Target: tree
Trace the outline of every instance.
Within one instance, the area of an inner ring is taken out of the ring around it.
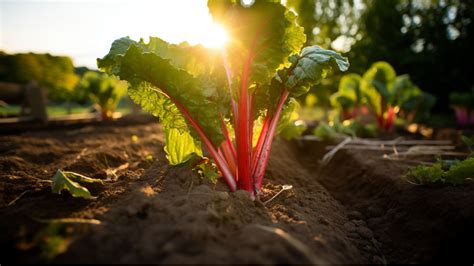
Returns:
[[[11,55],[4,53],[0,53],[0,80],[10,82],[25,84],[32,80],[36,80],[40,86],[45,86],[48,90],[48,98],[54,101],[68,101],[79,79],[79,78],[74,72],[74,67],[72,61],[69,57],[61,56],[53,56],[49,54],[45,54],[23,53]]]
[[[393,65],[401,74],[409,74],[413,81],[425,90],[438,96],[436,110],[445,112],[449,109],[448,95],[451,90],[467,91],[474,82],[474,70],[467,59],[474,58],[474,23],[474,1],[450,0],[377,0],[344,1],[334,0],[288,0],[288,4],[296,10],[300,15],[299,23],[304,26],[307,34],[315,32],[313,38],[308,37],[308,42],[320,42],[327,46],[332,45],[334,49],[350,49],[347,55],[351,63],[351,72],[361,74],[373,63],[379,61],[386,61]],[[338,40],[342,40],[346,45],[338,45]]]

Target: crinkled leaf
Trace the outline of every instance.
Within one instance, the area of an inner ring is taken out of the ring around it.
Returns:
[[[345,71],[348,69],[349,65],[347,58],[343,57],[339,54],[331,50],[326,50],[318,46],[312,46],[308,47],[305,47],[299,55],[292,56],[289,60],[293,63],[290,68],[291,72],[289,73],[284,86],[296,97],[306,93],[312,86],[320,83],[320,82],[333,67],[341,71]]]
[[[351,73],[353,74],[348,74],[343,76],[340,81],[339,85],[338,90],[339,95],[344,96],[351,99],[356,103],[361,103],[362,101],[362,93],[361,88],[362,78],[360,75]]]
[[[364,73],[363,77],[362,90],[367,101],[371,108],[377,113],[381,113],[385,106],[381,106],[381,98],[384,97],[386,105],[391,100],[392,88],[393,83],[396,77],[396,73],[392,66],[386,62],[380,61],[375,63]]]
[[[114,63],[120,68],[113,68],[121,79],[129,81],[132,87],[131,92],[132,98],[151,112],[159,116],[164,122],[165,127],[171,127],[183,130],[183,121],[190,122],[180,117],[176,107],[171,107],[177,102],[183,106],[194,120],[198,122],[206,134],[216,144],[220,144],[223,139],[219,121],[219,113],[224,114],[228,113],[230,98],[226,92],[225,83],[220,75],[204,75],[205,71],[199,71],[195,68],[190,67],[186,60],[182,59],[172,60],[166,57],[173,57],[181,47],[170,45],[166,46],[164,42],[155,38],[149,44],[137,43],[132,43],[124,54],[115,57]],[[195,138],[197,133],[189,125],[187,128]],[[177,118],[177,124],[170,119]],[[157,53],[163,53],[163,58]],[[164,98],[170,98],[169,102]],[[164,102],[168,106],[162,106]],[[147,99],[147,95],[152,96]],[[177,55],[176,58],[182,58]]]
[[[54,176],[52,181],[52,192],[57,194],[61,194],[62,190],[68,190],[73,197],[81,197],[87,199],[91,199],[93,198],[88,189],[80,185],[79,182],[88,183],[104,183],[99,179],[93,179],[77,173],[58,170]]]
[[[167,155],[166,156],[171,166],[172,165],[179,165],[185,163],[189,160],[195,156],[203,157],[203,155],[200,144],[187,132],[181,132],[177,129],[173,128],[165,128],[166,144],[164,148]]]
[[[118,75],[119,71],[120,73],[121,60],[131,45],[134,44],[136,45],[139,44],[128,37],[124,37],[114,41],[109,52],[105,57],[101,59],[97,59],[97,63],[99,68],[105,72],[114,75]]]
[[[169,59],[171,64],[176,67],[183,69],[195,77],[211,76],[216,82],[220,83],[219,86],[226,86],[226,76],[222,54],[220,50],[206,48],[201,45],[196,45],[194,46],[190,45],[186,42],[181,43],[178,45],[169,43],[157,37],[150,37],[150,41],[146,46],[149,51],[165,59]]]
[[[167,97],[149,83],[147,82],[143,82],[129,88],[129,94],[132,100],[138,104],[146,111],[150,113],[155,116],[159,117],[162,124],[164,128],[170,128],[179,129],[181,132],[188,131],[188,127],[185,119],[179,111],[175,104]]]

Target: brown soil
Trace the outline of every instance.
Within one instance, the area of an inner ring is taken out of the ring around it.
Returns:
[[[360,155],[345,152],[339,153],[329,165],[321,169],[316,166],[323,149],[304,144],[304,151],[292,143],[276,140],[266,176],[263,201],[278,192],[283,184],[293,185],[293,189],[285,192],[267,205],[251,200],[245,192],[228,193],[224,184],[212,185],[184,167],[168,167],[162,150],[163,136],[160,127],[155,124],[127,125],[87,126],[82,128],[28,132],[16,135],[0,136],[0,242],[3,262],[108,263],[327,263],[371,263],[434,262],[445,259],[469,258],[459,241],[472,237],[473,207],[472,186],[452,187],[414,187],[399,178],[408,165],[380,163],[376,154],[364,155],[365,160],[357,159]],[[104,185],[87,185],[97,200],[74,199],[66,193],[60,195],[52,194],[49,181],[57,169],[65,169],[105,180]],[[79,223],[53,223],[46,220],[60,218],[98,219],[101,224]]]
[[[304,156],[302,162],[305,167],[315,174],[315,178],[340,202],[350,211],[361,214],[361,218],[373,232],[376,240],[380,242],[381,251],[389,263],[442,263],[451,264],[455,262],[472,263],[474,257],[470,243],[474,236],[474,183],[457,186],[437,184],[419,186],[406,181],[406,170],[419,164],[419,158],[408,158],[396,161],[384,159],[383,152],[347,150],[339,151],[329,164],[323,167],[319,167],[312,162],[320,160],[324,144],[299,143],[299,151],[305,155],[312,154],[314,156]],[[356,223],[345,225],[349,228],[358,227]]]

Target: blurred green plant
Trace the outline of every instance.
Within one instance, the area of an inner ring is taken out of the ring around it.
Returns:
[[[351,119],[357,116],[363,106],[363,95],[361,86],[362,82],[362,78],[359,74],[350,74],[344,75],[340,81],[338,91],[330,96],[331,104],[341,111],[341,120]]]
[[[389,63],[381,61],[375,63],[364,73],[363,77],[356,74],[346,74],[341,80],[338,91],[331,96],[331,100],[336,108],[340,110],[341,116],[340,120],[355,119],[360,119],[360,116],[370,112],[374,118],[380,131],[388,131],[392,129],[396,116],[404,119],[406,123],[418,122],[429,117],[431,109],[436,101],[435,97],[427,93],[421,91],[410,79],[408,75],[397,76],[395,71]]]
[[[307,123],[300,119],[300,115],[299,114],[301,109],[301,105],[296,101],[292,101],[284,108],[281,119],[278,124],[277,131],[278,135],[287,140],[294,139],[302,135],[307,128]]]
[[[88,99],[90,99],[93,103],[97,105],[101,113],[102,119],[106,120],[111,118],[120,100],[127,92],[127,83],[116,78],[105,74],[92,71],[88,71],[83,76],[78,85],[78,93],[84,93]]]
[[[368,124],[364,124],[354,120],[346,120],[341,123],[337,118],[335,120],[329,123],[322,122],[314,129],[313,134],[323,140],[336,140],[339,138],[350,137],[357,138],[355,137],[366,138],[377,137],[377,129],[374,125]]]

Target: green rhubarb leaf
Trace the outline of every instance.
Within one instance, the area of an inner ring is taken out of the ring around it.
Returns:
[[[392,66],[386,62],[380,61],[375,63],[365,72],[363,76],[362,89],[364,96],[369,106],[375,113],[380,114],[387,107],[381,105],[382,96],[385,100],[384,105],[388,104],[391,99],[392,89],[392,85],[396,78],[396,73]]]
[[[380,61],[373,64],[364,74],[363,78],[366,82],[365,83],[365,90],[374,89],[378,91],[381,95],[388,100],[391,94],[391,90],[390,85],[395,81],[396,77],[396,73],[392,66],[386,62]]]
[[[406,111],[410,111],[415,109],[420,98],[422,93],[420,89],[413,83],[408,75],[402,75],[396,77],[394,81],[392,86],[391,97],[390,101],[393,105],[397,105],[401,107]]]
[[[234,80],[233,84],[237,87],[242,83],[239,78],[247,63],[249,66],[249,84],[252,89],[257,84],[267,84],[275,75],[278,69],[281,69],[290,65],[288,58],[291,55],[299,52],[306,40],[303,28],[296,24],[296,15],[284,6],[280,4],[280,1],[256,1],[250,6],[244,5],[242,1],[230,0],[208,0],[208,6],[211,14],[216,22],[222,25],[227,29],[230,36],[230,40],[226,47],[226,51],[229,67],[234,76]]]
[[[121,79],[126,80],[132,85],[129,91],[131,97],[147,111],[160,117],[165,128],[176,128],[182,132],[189,132],[197,140],[197,132],[190,125],[177,104],[185,108],[191,118],[198,123],[205,133],[216,146],[222,142],[223,137],[220,125],[219,114],[228,114],[230,105],[230,97],[225,85],[224,72],[214,71],[211,66],[212,60],[202,61],[205,67],[199,68],[198,59],[205,57],[207,50],[201,47],[191,47],[185,44],[179,45],[170,45],[157,38],[151,38],[149,45],[139,42],[131,43],[124,54],[122,49],[111,49],[110,53],[99,62],[99,66],[105,66],[104,70],[108,71],[113,70]],[[106,66],[110,61],[106,58],[113,58],[115,67]],[[185,52],[188,52],[189,58],[185,59]],[[109,54],[117,52],[115,56]],[[207,66],[204,62],[208,62]]]
[[[187,162],[195,156],[203,157],[200,143],[196,142],[192,136],[187,132],[181,132],[177,129],[173,128],[165,129],[166,145],[164,149],[166,153],[166,156],[171,166],[172,165],[179,165]]]
[[[121,60],[129,48],[133,44],[137,45],[139,44],[128,37],[124,37],[114,41],[109,52],[105,57],[101,59],[97,59],[98,68],[109,74],[116,75],[120,72]]]
[[[81,197],[87,199],[93,199],[93,198],[88,189],[80,185],[79,183],[99,183],[103,184],[102,180],[98,179],[94,179],[77,173],[65,171],[58,170],[54,176],[52,181],[52,192],[57,194],[61,194],[62,190],[68,190],[73,197]]]
[[[351,96],[353,95],[347,94],[343,94],[339,92],[337,92],[330,96],[330,100],[332,105],[337,107],[343,110],[347,110],[353,107],[354,107],[355,103],[354,97]]]
[[[295,55],[290,58],[292,65],[285,83],[285,88],[290,91],[292,95],[296,97],[305,94],[313,86],[319,84],[321,80],[325,77],[330,70],[334,68],[344,71],[348,70],[349,64],[347,58],[343,57],[339,54],[331,50],[326,50],[318,46],[310,46],[303,49],[299,55]]]
[[[224,63],[221,51],[217,49],[210,49],[200,45],[191,46],[186,42],[181,43],[178,45],[169,43],[157,37],[150,37],[150,41],[146,46],[149,51],[165,59],[169,59],[171,64],[176,67],[183,69],[195,77],[212,76],[214,81],[219,83],[219,86],[226,86],[226,74],[224,66]]]
[[[157,89],[148,82],[142,82],[129,88],[128,93],[132,100],[141,106],[143,110],[150,113],[155,116],[159,117],[162,124],[165,129],[168,128],[178,129],[182,132],[186,132],[189,131],[186,121],[174,103]]]
[[[362,100],[362,93],[361,88],[362,78],[360,75],[356,74],[347,74],[342,77],[341,80],[339,84],[338,91],[339,95],[349,98],[355,103],[361,104]]]

